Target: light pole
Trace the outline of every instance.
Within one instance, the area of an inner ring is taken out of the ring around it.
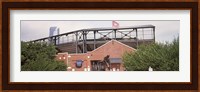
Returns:
[[[88,62],[91,61],[89,60],[90,59],[90,56],[87,56],[88,59],[87,60],[88,60]],[[90,66],[88,65],[88,71],[90,71]],[[87,63],[88,64],[88,63]],[[87,65],[86,65],[87,66]]]
[[[67,59],[67,67],[68,67],[70,59],[71,56],[69,55]]]

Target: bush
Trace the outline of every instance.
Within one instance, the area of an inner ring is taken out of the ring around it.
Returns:
[[[56,50],[54,45],[45,43],[41,42],[43,43],[33,43],[25,42],[21,42],[21,70],[24,71],[64,71],[66,70],[66,66],[63,61],[60,61],[54,60],[57,50]]]
[[[179,42],[178,38],[176,39],[174,39],[172,43],[167,43],[169,42],[163,43],[154,43],[147,45],[143,45],[139,46],[139,47],[136,52],[125,53],[123,56],[123,60],[126,70],[131,71],[148,71],[148,68],[151,67],[152,67],[154,71],[178,71],[179,69]]]

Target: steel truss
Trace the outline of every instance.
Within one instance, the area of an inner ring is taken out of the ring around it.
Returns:
[[[136,48],[137,48],[140,41],[150,40],[153,42],[155,42],[155,26],[151,25],[143,25],[139,26],[128,27],[118,28],[99,28],[83,29],[65,33],[49,37],[47,37],[31,41],[32,42],[43,42],[52,43],[57,46],[61,44],[72,43],[74,42],[76,50],[75,48],[76,53],[80,53],[81,50],[81,53],[85,53],[88,51],[90,51],[96,49],[98,44],[103,41],[106,41],[114,39],[117,40],[121,41],[123,40],[127,40],[135,44],[136,44]],[[150,38],[145,38],[145,36],[150,36]],[[91,43],[93,44],[92,46],[91,48]],[[146,32],[149,31],[151,32]]]

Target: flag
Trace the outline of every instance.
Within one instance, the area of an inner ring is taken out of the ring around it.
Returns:
[[[115,21],[112,21],[112,27],[114,28],[118,28],[119,27],[119,23]]]

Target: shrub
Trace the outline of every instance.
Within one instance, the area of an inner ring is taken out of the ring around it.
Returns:
[[[143,45],[139,46],[139,47],[136,52],[125,53],[123,56],[123,60],[126,70],[131,71],[147,71],[149,67],[152,67],[154,71],[178,71],[179,69],[179,42],[178,38],[176,39],[174,39],[173,42],[169,43],[168,42],[164,43],[152,43],[148,45]]]
[[[66,66],[63,61],[60,61],[54,60],[55,56],[57,51],[54,45],[52,44],[48,44],[43,42],[39,43],[22,42],[21,43],[21,70],[24,71],[64,71],[66,70]]]

